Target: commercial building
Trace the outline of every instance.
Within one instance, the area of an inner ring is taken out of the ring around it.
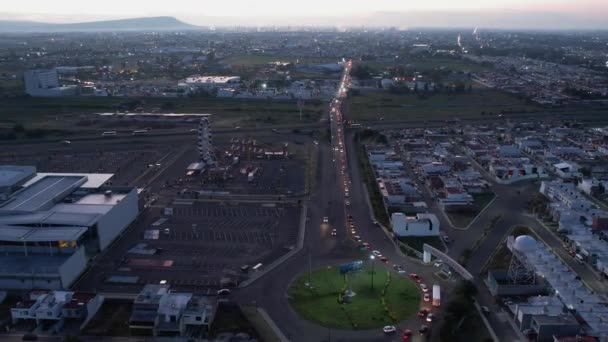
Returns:
[[[0,202],[0,289],[43,289],[56,290],[67,289],[86,268],[88,259],[106,248],[138,216],[139,207],[137,189],[130,187],[110,187],[105,185],[114,174],[38,173],[33,173],[31,168],[11,166],[0,166],[0,181],[8,191]]]
[[[59,81],[58,73],[56,69],[41,69],[37,70],[29,70],[24,73],[25,94],[36,97],[47,97],[64,96],[77,95],[77,86],[68,86],[64,87],[60,86]]]
[[[200,76],[196,75],[187,78],[177,85],[181,87],[186,87],[196,89],[202,89],[207,90],[225,88],[229,88],[232,86],[238,85],[240,81],[240,76]]]
[[[195,295],[191,293],[172,293],[168,285],[147,284],[135,299],[132,314],[129,321],[130,330],[134,333],[155,336],[175,336],[190,337],[200,335],[200,333],[207,330],[211,324],[217,307],[216,303],[206,296]]]

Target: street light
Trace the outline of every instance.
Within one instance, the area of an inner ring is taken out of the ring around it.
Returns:
[[[373,283],[374,275],[374,261],[375,257],[374,255],[370,255],[371,265],[372,265],[371,280],[371,288],[373,292],[374,286],[374,281]]]

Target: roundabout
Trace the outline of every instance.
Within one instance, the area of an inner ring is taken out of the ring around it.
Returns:
[[[311,274],[306,273],[298,276],[288,289],[289,301],[291,306],[298,315],[323,327],[348,330],[361,330],[379,328],[388,325],[392,325],[412,317],[416,314],[420,305],[420,292],[416,284],[409,279],[398,275],[381,267],[372,267],[367,265],[356,272],[341,274],[339,266],[330,266],[313,270]]]

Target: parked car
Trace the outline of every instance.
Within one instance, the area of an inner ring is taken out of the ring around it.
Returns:
[[[429,329],[428,326],[424,325],[422,325],[419,330],[419,332],[422,336],[423,335],[427,333]]]
[[[409,277],[414,280],[418,283],[421,283],[422,279],[422,278],[415,273],[411,273],[410,275],[409,273]]]
[[[427,292],[429,291],[428,286],[426,284],[422,283],[419,284],[421,285],[419,285],[422,291],[426,293]]]
[[[409,341],[411,339],[412,335],[412,331],[408,329],[406,329],[403,333],[402,337],[404,341]]]
[[[429,322],[433,322],[433,321],[435,317],[436,316],[432,313],[429,313],[426,318],[426,321]]]
[[[323,223],[326,224],[328,223],[328,218],[329,217],[325,216],[323,218]]]
[[[423,318],[425,318],[428,314],[429,313],[428,309],[420,309],[418,313],[418,317]]]
[[[390,326],[386,326],[383,328],[383,332],[387,334],[396,332],[396,327],[391,325]]]
[[[377,257],[380,257],[381,256],[381,252],[377,250],[373,250],[375,251],[372,251],[372,254]]]
[[[225,289],[221,289],[217,291],[217,295],[222,296],[226,296],[231,294],[231,291],[229,289],[223,288]]]
[[[423,300],[426,302],[430,302],[430,294],[428,293],[424,293]]]

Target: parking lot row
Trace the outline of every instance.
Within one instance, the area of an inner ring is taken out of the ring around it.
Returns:
[[[169,234],[164,234],[161,240],[176,241],[223,241],[230,242],[249,243],[272,244],[274,239],[271,233],[253,232],[241,232],[219,231],[214,231],[204,230],[206,231],[188,232],[172,232]]]
[[[174,216],[192,216],[215,217],[281,217],[285,215],[285,210],[281,208],[255,207],[189,207],[174,207]]]

